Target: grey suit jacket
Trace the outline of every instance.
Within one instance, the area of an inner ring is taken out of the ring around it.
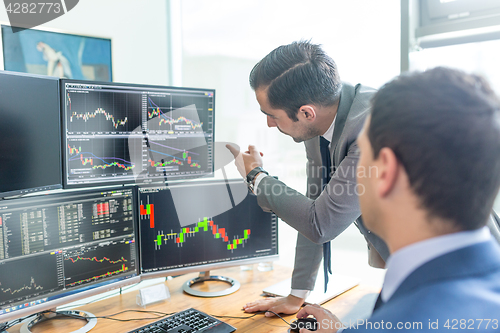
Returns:
[[[313,289],[322,257],[322,243],[332,240],[345,230],[349,225],[355,221],[359,229],[374,246],[385,260],[389,254],[387,247],[383,241],[365,228],[360,217],[359,203],[357,194],[359,190],[356,185],[357,162],[359,158],[359,151],[356,139],[363,126],[365,120],[369,113],[370,100],[375,90],[358,85],[354,86],[347,84],[343,84],[330,150],[334,171],[330,181],[323,191],[321,187],[323,165],[320,152],[319,136],[305,142],[307,161],[307,192],[305,196],[288,187],[283,183],[271,177],[265,177],[260,183],[257,192],[258,203],[263,209],[273,211],[283,220],[299,232],[296,249],[295,264],[292,279],[292,288],[309,290]]]

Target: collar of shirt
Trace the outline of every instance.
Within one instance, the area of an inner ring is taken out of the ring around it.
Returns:
[[[489,240],[491,236],[489,230],[486,226],[477,230],[469,231],[464,231],[432,238],[405,247],[397,251],[390,256],[387,261],[387,270],[381,294],[382,300],[387,302],[405,279],[420,266],[440,256],[471,245]]]
[[[336,118],[336,114],[334,118],[334,119],[331,124],[327,131],[322,135],[321,136],[330,142],[329,149],[331,145],[331,141],[333,136],[334,127]]]

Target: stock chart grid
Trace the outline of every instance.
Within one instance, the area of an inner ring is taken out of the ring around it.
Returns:
[[[225,183],[217,182],[213,184],[202,184],[198,186],[175,186],[167,188],[139,188],[139,216],[141,247],[141,270],[145,273],[173,269],[223,261],[251,258],[277,254],[277,217],[273,214],[264,212],[258,205],[255,196],[249,195],[245,184],[239,182],[231,185],[232,194],[228,194],[228,188]],[[233,195],[233,202],[229,199],[228,195]]]
[[[115,84],[99,84],[79,83],[71,81],[63,84],[65,136],[65,185],[70,187],[75,185],[116,183],[120,182],[135,183],[148,183],[154,181],[164,181],[168,178],[181,179],[213,174],[214,110],[214,91]]]
[[[13,305],[28,306],[34,301],[44,300],[65,291],[114,279],[137,275],[134,207],[136,202],[133,189],[125,189],[101,191],[83,191],[57,195],[17,199],[10,201],[0,207],[0,297],[0,311]]]

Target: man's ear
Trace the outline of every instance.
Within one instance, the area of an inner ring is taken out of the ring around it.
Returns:
[[[378,175],[379,173],[377,189],[379,193],[380,197],[387,197],[391,193],[395,186],[398,180],[399,174],[399,163],[395,154],[394,151],[386,147],[381,149],[378,155],[377,162],[377,166],[379,169]]]
[[[316,111],[313,105],[304,105],[300,107],[297,117],[298,115],[299,119],[301,117],[306,120],[314,120],[316,117]]]

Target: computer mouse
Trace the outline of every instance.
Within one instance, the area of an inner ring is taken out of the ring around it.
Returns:
[[[311,317],[307,317],[309,318],[300,318],[290,324],[290,332],[297,333],[299,332],[302,327],[311,331],[315,331],[317,330],[319,325],[316,319]]]

